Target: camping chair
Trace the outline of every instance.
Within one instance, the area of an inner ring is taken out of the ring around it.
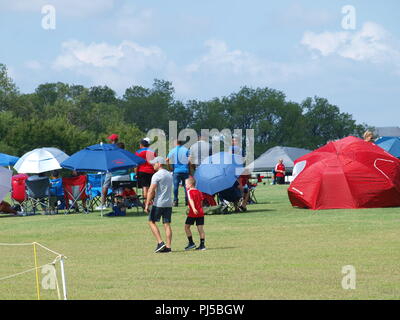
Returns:
[[[28,178],[26,181],[27,195],[28,199],[27,200],[32,208],[35,215],[38,207],[36,206],[40,205],[46,214],[50,211],[50,181],[48,177],[42,177],[39,179],[30,181]]]
[[[78,175],[80,176],[63,178],[62,180],[63,182],[64,194],[66,205],[67,213],[71,213],[71,211],[75,209],[79,212],[79,210],[84,208],[83,204],[78,204],[79,199],[83,201],[81,202],[86,202],[87,196],[86,191],[85,193],[87,179],[86,175]]]
[[[258,203],[255,195],[256,188],[258,184],[253,184],[249,183],[248,185],[249,195],[248,204],[256,204]]]
[[[204,193],[202,193],[203,201],[203,207],[206,207],[217,206],[217,202],[215,200],[214,196]]]
[[[29,204],[27,195],[26,190],[26,181],[28,177],[28,175],[24,174],[17,174],[19,175],[14,175],[12,178],[12,185],[11,198],[13,206],[17,204],[19,205],[21,209],[20,211],[27,212],[29,211]]]
[[[122,193],[122,192],[125,188],[129,188],[133,189],[137,186],[137,182],[136,181],[126,180],[127,181],[117,179],[113,180],[112,178],[111,184],[113,192],[112,193],[113,203],[115,203],[115,199],[118,195]],[[136,201],[131,201],[131,203],[127,205],[128,209],[133,208],[131,207],[136,207],[137,211],[138,212],[139,212],[139,208],[141,208],[143,212],[143,205],[139,199],[139,195]]]
[[[227,214],[228,213],[232,213],[237,211],[236,208],[237,208],[239,203],[242,198],[241,190],[237,187],[237,183],[236,182],[233,186],[218,193],[218,199],[219,203],[222,208],[222,212]]]
[[[50,182],[50,207],[52,211],[55,211],[55,213],[58,213],[58,210],[65,209],[65,203],[64,192],[62,182],[62,178],[59,178],[55,179],[51,179]]]
[[[99,174],[87,174],[87,181],[86,194],[88,195],[89,199],[89,207],[91,211],[94,211],[94,208],[101,205],[101,201],[103,185],[105,180],[105,176],[104,172]],[[110,203],[112,200],[112,189],[110,188],[109,187],[106,198],[106,202]]]

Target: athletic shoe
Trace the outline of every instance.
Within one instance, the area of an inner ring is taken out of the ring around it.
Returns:
[[[158,244],[155,250],[155,253],[157,253],[164,249],[166,246],[164,242],[162,242]]]
[[[174,207],[178,207],[178,201],[174,201],[173,205]]]
[[[84,208],[83,211],[85,214],[88,214],[89,212],[87,208]]]
[[[202,251],[206,250],[206,247],[204,245],[200,245],[200,246],[195,249],[195,250]]]
[[[196,247],[195,243],[191,244],[189,243],[187,247],[185,247],[185,250],[191,250],[196,248]]]
[[[160,253],[168,253],[172,252],[171,248],[163,247],[165,248],[161,250]]]

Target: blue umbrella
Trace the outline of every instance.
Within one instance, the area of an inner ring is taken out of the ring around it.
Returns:
[[[15,165],[15,163],[20,159],[17,157],[1,153],[0,154],[0,166],[11,166]]]
[[[242,157],[238,155],[230,153],[221,152],[213,155],[205,159],[197,169],[194,176],[196,180],[196,186],[198,190],[207,194],[213,195],[221,191],[232,187],[237,179],[244,170]]]
[[[394,156],[398,158],[400,157],[400,137],[380,137],[376,142],[376,144]]]
[[[145,160],[126,150],[118,148],[115,144],[96,144],[88,147],[82,150],[77,152],[61,163],[61,167],[72,170],[87,172],[97,171],[104,172],[112,172],[118,170],[133,168],[145,162]]]

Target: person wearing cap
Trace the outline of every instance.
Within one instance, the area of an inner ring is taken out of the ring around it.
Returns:
[[[148,162],[153,165],[155,171],[156,171],[152,178],[145,205],[145,210],[149,215],[149,225],[152,232],[157,241],[157,246],[154,252],[171,252],[172,231],[171,227],[172,205],[173,204],[172,197],[172,191],[173,179],[171,173],[165,169],[166,161],[163,157],[159,156]],[[160,221],[161,216],[166,235],[166,244],[162,239],[159,228],[156,223]]]
[[[142,188],[144,201],[147,197],[148,190],[150,186],[152,177],[155,172],[154,167],[148,162],[154,159],[156,155],[154,151],[149,148],[149,141],[145,139],[140,140],[139,149],[134,153],[138,156],[142,158],[147,161],[145,163],[141,164],[135,169],[137,177],[138,188]]]
[[[168,166],[172,165],[173,171],[174,195],[174,206],[177,207],[178,205],[178,201],[179,185],[182,184],[184,188],[185,196],[185,205],[188,206],[188,199],[185,185],[185,181],[189,176],[189,150],[183,145],[185,141],[176,140],[176,147],[171,150],[167,156],[167,160]]]
[[[117,134],[111,134],[108,138],[107,136],[107,140],[112,144],[117,144],[119,140],[119,135]]]

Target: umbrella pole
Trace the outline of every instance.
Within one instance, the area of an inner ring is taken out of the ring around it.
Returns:
[[[103,192],[104,184],[103,175],[101,178],[101,183],[102,187],[101,190],[102,194],[101,197],[103,197]],[[103,205],[101,202],[101,217],[103,217]],[[105,198],[104,200],[106,200]],[[105,202],[104,203],[105,205]]]

